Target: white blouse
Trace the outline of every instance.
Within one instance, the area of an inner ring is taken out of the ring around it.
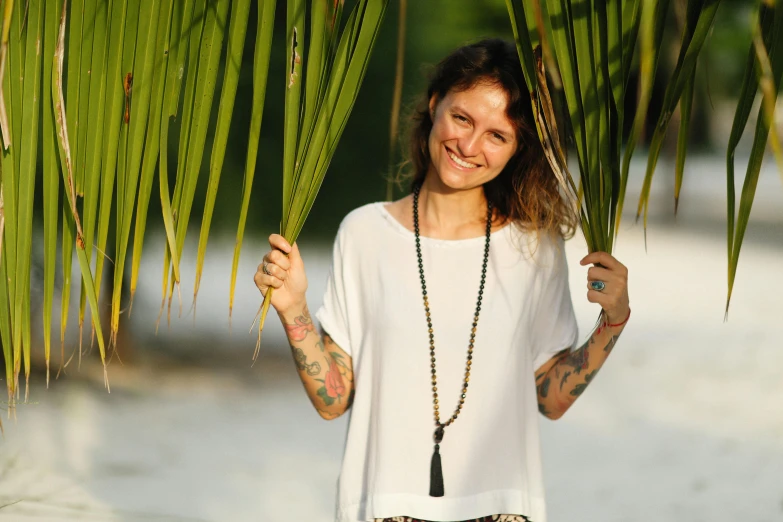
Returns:
[[[446,496],[435,498],[428,495],[434,428],[428,333],[417,263],[414,234],[393,218],[382,202],[366,205],[351,212],[341,223],[334,245],[334,257],[322,307],[315,313],[323,328],[353,360],[355,391],[338,489],[336,521],[355,522],[404,515],[432,521],[459,521],[495,514],[522,514],[536,522],[546,521],[534,371],[556,353],[576,344],[578,332],[569,290],[564,241],[543,235],[539,241],[512,224],[493,232],[467,396],[460,417],[446,429],[440,448]],[[435,339],[439,401],[442,421],[449,419],[459,400],[480,279],[485,237],[457,240],[421,238],[422,254]]]

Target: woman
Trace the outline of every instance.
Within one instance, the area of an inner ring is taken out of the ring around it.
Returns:
[[[323,306],[317,311],[321,333],[313,325],[305,298],[307,281],[300,251],[277,234],[269,237],[271,249],[254,277],[260,292],[274,286],[272,303],[285,327],[299,374],[314,407],[327,420],[352,411],[339,485],[336,519],[341,522],[493,520],[545,522],[545,512],[538,432],[538,412],[554,420],[563,415],[600,369],[630,315],[626,268],[606,252],[589,254],[580,263],[597,265],[588,270],[588,301],[601,304],[607,320],[576,350],[577,330],[568,283],[563,239],[573,235],[576,220],[562,200],[539,143],[516,50],[512,44],[494,38],[461,48],[444,59],[435,70],[422,110],[415,117],[411,142],[412,194],[396,202],[370,204],[350,212],[339,228]]]

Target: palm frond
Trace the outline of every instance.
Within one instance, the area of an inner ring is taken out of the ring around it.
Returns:
[[[242,191],[242,200],[232,263],[229,302],[229,322],[232,315],[238,267],[248,210],[250,205],[250,197],[255,173],[262,119],[270,57],[272,30],[274,24],[275,0],[263,0],[258,7],[257,35],[254,56],[253,85],[253,96],[248,137],[248,147]]]
[[[783,6],[779,1],[774,8],[760,7],[759,20],[754,29],[754,41],[749,52],[751,59],[747,64],[741,97],[735,117],[727,155],[728,169],[728,240],[729,250],[728,273],[728,286],[726,312],[727,318],[742,244],[749,220],[764,154],[773,121],[768,110],[774,106],[779,88],[783,79]],[[735,221],[735,204],[733,161],[734,150],[747,122],[751,107],[759,86],[766,83],[767,87],[763,93],[764,101],[759,111],[751,150]],[[766,54],[769,58],[768,62],[764,59]]]
[[[290,0],[288,4],[286,108],[284,138],[283,209],[280,233],[291,243],[295,242],[311,209],[358,93],[389,0],[359,0],[348,18],[342,32],[338,32],[342,3],[329,0],[313,0],[310,13],[313,27],[323,27],[329,41],[324,43],[321,29],[316,29],[308,59],[304,106],[301,99],[303,63],[306,59],[300,54],[304,46],[304,1]],[[271,299],[272,288],[267,291],[260,313],[259,335],[254,358],[258,353],[263,326]]]

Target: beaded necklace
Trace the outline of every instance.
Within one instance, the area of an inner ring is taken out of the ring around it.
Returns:
[[[414,189],[413,200],[413,212],[415,240],[424,306],[428,326],[431,367],[434,417],[436,428],[433,436],[434,442],[434,450],[431,462],[430,487],[430,496],[437,497],[443,497],[444,490],[441,457],[439,451],[439,446],[442,441],[445,428],[455,422],[463,407],[466,398],[471,366],[474,343],[485,283],[490,243],[492,215],[492,204],[488,200],[487,213],[486,236],[480,284],[475,314],[473,320],[467,356],[465,374],[461,394],[458,405],[451,417],[443,424],[440,419],[437,386],[436,365],[434,336],[424,273],[420,241],[418,207],[419,194],[421,186],[417,184]]]

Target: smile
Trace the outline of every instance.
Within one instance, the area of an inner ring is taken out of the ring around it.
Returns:
[[[479,167],[478,165],[470,163],[460,159],[453,153],[448,149],[446,149],[448,155],[451,160],[457,165],[463,168],[471,169]]]

